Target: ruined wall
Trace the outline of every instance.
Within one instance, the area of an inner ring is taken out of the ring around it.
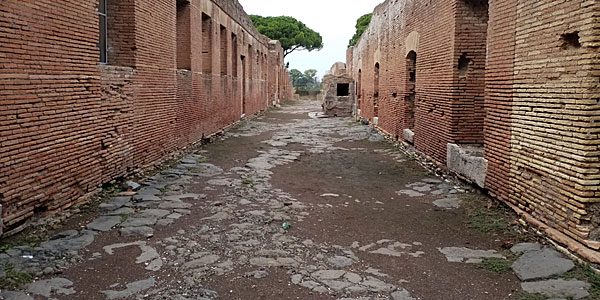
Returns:
[[[88,191],[98,182],[102,169],[99,163],[103,147],[101,141],[113,129],[101,100],[100,77],[96,44],[98,35],[96,5],[93,1],[50,1],[42,0],[37,2],[5,1],[0,2],[0,125],[0,200],[3,206],[3,217],[5,226],[13,226],[32,216],[35,211],[55,210],[67,206]],[[56,11],[62,11],[62,15],[56,15]]]
[[[341,117],[352,116],[355,100],[355,90],[353,78],[347,73],[346,64],[341,62],[336,62],[330,69],[329,74],[326,74],[323,78],[323,100],[322,107],[325,115],[330,116]]]
[[[452,106],[450,110],[451,118],[451,138],[453,144],[471,144],[482,145],[484,137],[483,133],[484,119],[485,114],[484,110],[486,49],[488,14],[488,0],[457,0],[456,12],[454,58],[453,64],[455,68],[453,72],[455,77],[453,85],[456,89],[453,95]]]
[[[485,157],[488,161],[488,168],[485,185],[493,196],[504,201],[508,201],[509,185],[510,155],[511,151],[511,115],[513,99],[514,67],[514,56],[517,0],[506,0],[502,1],[493,1],[489,2],[488,50],[486,68],[486,84],[485,107],[486,114],[484,128],[485,144],[484,142]]]
[[[388,0],[375,9],[373,21],[357,45],[347,51],[348,69],[357,83],[361,116],[372,120],[378,116],[378,127],[402,140],[402,130],[414,131],[414,147],[441,165],[446,165],[446,145],[455,145],[458,150],[474,149],[473,153],[483,153],[487,165],[482,174],[473,174],[491,195],[509,203],[546,229],[551,235],[580,253],[587,252],[577,244],[600,250],[600,134],[598,122],[600,113],[600,50],[600,1],[468,0],[424,1],[404,0],[396,1]],[[378,113],[374,108],[374,94],[377,89],[374,68],[376,63],[380,64]]]
[[[454,84],[458,79],[457,68],[453,63],[458,61],[455,51],[455,0],[428,1],[404,0],[406,1],[386,1],[376,8],[370,25],[352,51],[351,60],[346,63],[355,80],[360,76],[359,107],[362,117],[372,120],[378,116],[378,126],[392,136],[401,137],[404,129],[409,128],[414,131],[414,146],[441,163],[445,162],[447,144],[452,141],[451,124],[453,120],[451,113],[452,102],[456,91]],[[415,83],[410,81],[408,56],[416,53],[416,70]],[[377,114],[374,108],[376,87],[375,82],[375,66],[379,63],[379,105]],[[406,100],[411,97],[415,100]]]
[[[549,3],[531,0],[519,0],[516,12],[513,94],[513,102],[511,114],[511,139],[510,200],[539,220],[596,249],[600,249],[599,211],[594,209],[600,202],[600,81],[600,1],[553,1]]]
[[[269,40],[258,33],[237,1],[179,0],[151,1],[133,0],[107,0],[108,40],[108,64],[99,64],[97,1],[28,1],[7,0],[0,3],[0,168],[0,199],[4,229],[15,229],[36,213],[50,213],[82,201],[102,184],[153,165],[177,151],[236,122],[244,113],[248,116],[266,109],[271,102],[269,94],[278,95],[278,101],[290,98],[291,85],[283,64],[280,45],[269,48]]]

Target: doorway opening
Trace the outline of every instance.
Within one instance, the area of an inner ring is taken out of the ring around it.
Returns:
[[[379,93],[380,73],[380,64],[376,62],[375,66],[374,77],[374,99],[373,103],[374,111],[374,117],[378,117],[379,103]]]

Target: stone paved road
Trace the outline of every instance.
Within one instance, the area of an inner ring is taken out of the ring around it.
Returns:
[[[497,251],[505,240],[497,236],[487,235],[467,228],[465,214],[460,205],[466,192],[455,184],[430,175],[416,163],[393,148],[368,126],[357,125],[349,119],[317,119],[319,103],[303,102],[270,112],[227,133],[222,141],[208,146],[187,157],[175,168],[156,175],[144,182],[134,197],[116,197],[100,206],[104,214],[80,231],[68,231],[33,249],[22,247],[0,257],[18,266],[47,274],[25,289],[30,296],[17,292],[0,294],[7,299],[180,299],[484,299],[507,299],[520,288],[520,281],[512,272],[496,273],[476,268],[474,264],[487,257],[503,259],[503,255]]]

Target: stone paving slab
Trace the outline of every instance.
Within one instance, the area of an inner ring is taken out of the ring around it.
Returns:
[[[540,294],[547,297],[558,298],[581,299],[590,295],[588,291],[590,284],[585,282],[574,280],[568,280],[558,279],[556,280],[550,280],[535,282],[523,282],[521,285],[524,291],[533,294]]]
[[[447,247],[445,248],[438,248],[439,251],[444,254],[449,262],[458,262],[467,263],[471,264],[480,263],[486,258],[492,258],[505,259],[504,255],[501,254],[494,250],[475,250],[464,247]]]
[[[548,248],[544,248],[541,250],[527,252],[521,256],[513,263],[512,268],[521,281],[527,281],[548,278],[554,275],[558,275],[569,271],[573,269],[576,265],[570,260],[562,257],[560,253],[555,250]]]
[[[122,218],[119,216],[102,216],[87,225],[87,228],[92,230],[101,231],[107,231],[111,229],[118,224],[121,223]]]

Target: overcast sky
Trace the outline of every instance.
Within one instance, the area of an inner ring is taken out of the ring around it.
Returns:
[[[285,59],[290,62],[290,69],[298,69],[302,71],[309,69],[317,69],[319,78],[323,76],[335,62],[340,61],[345,62],[345,57],[348,41],[354,36],[356,20],[362,15],[373,12],[374,8],[384,0],[362,0],[356,1],[338,0],[239,0],[248,14],[255,14],[265,16],[289,16],[294,17],[322,35],[324,44],[324,48],[320,51],[295,51]]]

